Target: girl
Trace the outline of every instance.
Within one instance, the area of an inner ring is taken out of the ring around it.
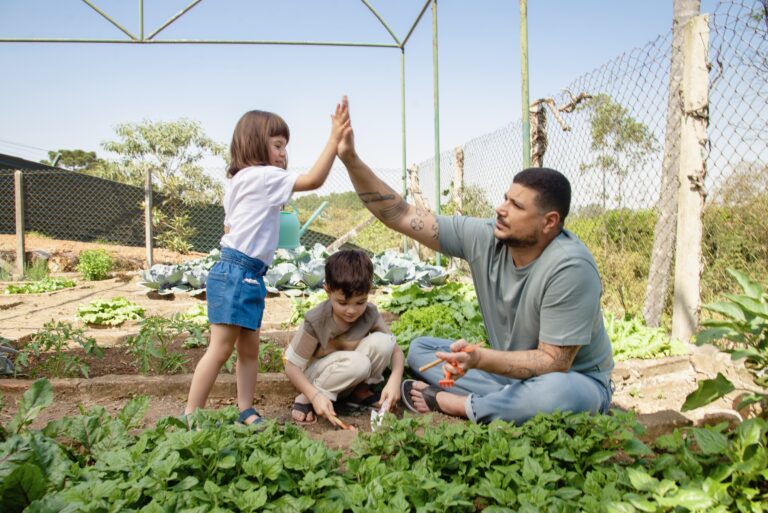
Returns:
[[[266,291],[263,276],[277,249],[280,207],[288,201],[292,192],[314,190],[323,184],[335,159],[337,146],[349,124],[348,104],[345,96],[331,117],[332,124],[330,137],[314,166],[305,174],[288,173],[286,147],[290,139],[289,128],[282,118],[270,112],[251,111],[242,116],[235,128],[230,150],[231,158],[227,173],[230,183],[224,199],[225,219],[224,235],[221,241],[221,258],[209,272],[207,280],[207,301],[211,334],[209,347],[195,369],[184,414],[188,414],[204,405],[219,372],[235,347],[237,351],[236,375],[239,422],[250,425],[261,422],[262,418],[252,405],[259,364],[259,336],[265,303]]]

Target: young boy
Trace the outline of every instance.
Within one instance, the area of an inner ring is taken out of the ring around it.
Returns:
[[[341,250],[332,255],[326,260],[324,288],[328,295],[328,299],[306,313],[304,322],[286,350],[285,373],[300,393],[295,399],[292,409],[292,417],[299,423],[314,423],[319,415],[329,419],[336,415],[332,403],[339,397],[348,397],[351,402],[367,405],[383,405],[386,401],[390,408],[400,400],[400,388],[404,367],[404,354],[378,312],[376,306],[368,302],[373,276],[373,264],[364,252],[356,250]],[[379,398],[369,386],[383,381],[383,373],[387,366],[391,366],[391,374]]]

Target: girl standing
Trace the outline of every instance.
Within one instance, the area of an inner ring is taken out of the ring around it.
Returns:
[[[221,258],[208,273],[206,292],[211,333],[209,346],[196,368],[191,383],[185,415],[204,405],[219,372],[235,348],[237,352],[236,375],[239,422],[250,425],[263,421],[252,405],[259,364],[259,338],[267,291],[262,277],[273,259],[278,242],[280,207],[290,199],[292,192],[315,190],[325,182],[335,158],[338,144],[349,125],[348,103],[345,96],[331,117],[332,124],[330,137],[314,166],[305,174],[288,173],[286,147],[290,138],[289,128],[281,117],[269,112],[251,111],[242,116],[235,128],[230,149],[231,159],[227,174],[230,182],[224,198],[225,220],[224,235],[221,240]]]

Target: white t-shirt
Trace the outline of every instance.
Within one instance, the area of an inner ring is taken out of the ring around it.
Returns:
[[[224,234],[221,240],[221,246],[239,251],[251,257],[260,259],[267,265],[271,264],[278,244],[280,207],[290,199],[295,182],[299,175],[273,166],[255,166],[242,169],[230,179],[228,188],[224,196],[225,226],[229,227],[229,233]]]

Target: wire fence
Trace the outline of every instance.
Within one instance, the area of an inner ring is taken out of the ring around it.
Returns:
[[[663,321],[669,319],[674,259],[675,215],[678,182],[675,170],[680,122],[668,113],[680,107],[676,92],[682,71],[672,62],[670,48],[681,43],[672,31],[581,76],[555,94],[533,102],[531,113],[532,162],[536,165],[557,168],[571,180],[574,201],[565,226],[579,235],[595,255],[603,280],[607,309]],[[709,141],[704,185],[702,301],[707,302],[734,286],[726,269],[738,268],[759,279],[768,273],[768,125],[768,25],[764,4],[758,0],[723,0],[710,16]],[[26,227],[53,237],[144,245],[143,189],[63,170],[25,171]],[[432,207],[438,189],[443,212],[490,217],[516,171],[522,169],[521,124],[518,120],[496,131],[465,142],[458,157],[454,148],[441,152],[440,187],[435,187],[434,158],[418,164],[416,172],[424,199]],[[402,239],[376,222],[364,224],[369,216],[358,199],[343,167],[333,169],[323,189],[294,198],[303,224],[330,197],[330,204],[306,230],[302,243],[328,243],[359,225],[362,229],[350,242],[375,252],[400,246]],[[184,217],[188,243],[193,250],[206,251],[217,246],[222,233],[223,211],[220,205],[174,205],[158,194],[153,203]],[[0,233],[14,233],[13,192],[13,173],[0,170]],[[376,169],[377,174],[398,192],[403,189],[402,169]],[[173,226],[157,227],[156,242],[163,246],[173,240]],[[459,204],[451,192],[462,172],[463,191]]]

